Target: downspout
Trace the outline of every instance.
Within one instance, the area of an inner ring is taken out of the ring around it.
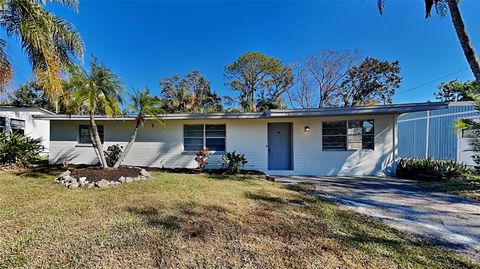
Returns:
[[[426,118],[426,137],[425,154],[425,155],[426,160],[429,156],[429,145],[430,127],[430,111],[427,111]]]
[[[397,163],[398,153],[398,116],[399,115],[395,114],[393,116],[393,129],[392,133],[393,137],[392,142],[392,169],[391,173],[394,177],[396,174]]]

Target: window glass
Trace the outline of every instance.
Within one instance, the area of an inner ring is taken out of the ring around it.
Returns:
[[[225,151],[226,149],[225,142],[225,138],[207,138],[206,141],[206,148],[211,151]]]
[[[25,121],[23,120],[14,119],[10,119],[10,127],[13,133],[20,134],[24,135],[25,133],[24,128],[25,130]]]
[[[211,151],[226,151],[226,125],[222,124],[210,125],[201,125],[197,124],[195,125],[184,125],[184,151],[198,151],[207,148]]]
[[[184,150],[187,151],[198,151],[203,149],[203,138],[184,138]]]
[[[90,130],[88,125],[80,125],[79,128],[79,143],[82,144],[90,144],[92,143],[90,134]],[[97,128],[101,142],[102,143],[104,143],[104,126],[102,125],[97,125]]]
[[[226,131],[226,126],[224,125],[205,125],[206,133],[206,137],[225,137]]]
[[[352,121],[348,121],[348,150],[367,149],[374,149],[374,120],[354,120]]]
[[[0,132],[4,132],[6,127],[6,118],[4,117],[0,117]]]
[[[462,138],[476,138],[476,133],[475,129],[471,128],[465,128],[467,129],[462,129]]]
[[[346,150],[347,146],[347,121],[331,121],[329,122],[322,122],[322,146],[323,150]]]
[[[204,132],[203,128],[205,127],[202,125],[184,125],[184,137],[203,137]]]
[[[339,151],[365,149],[374,149],[374,120],[354,120],[350,121],[338,121],[322,122],[322,144],[323,150],[335,150]]]

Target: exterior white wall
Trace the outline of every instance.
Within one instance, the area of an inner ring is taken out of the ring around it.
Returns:
[[[183,124],[226,124],[226,150],[231,151],[235,150],[239,153],[244,153],[248,161],[244,169],[252,169],[262,171],[274,175],[371,175],[382,174],[391,167],[393,160],[394,134],[393,135],[394,115],[364,117],[328,117],[264,119],[186,120],[167,120],[164,127],[154,122],[147,122],[139,134],[135,143],[123,164],[131,165],[174,168],[179,167],[195,167],[194,153],[183,152]],[[335,151],[322,151],[322,121],[344,120],[347,119],[375,119],[375,150]],[[88,124],[87,121],[73,121],[51,120],[50,159],[51,164],[66,162],[74,164],[94,164],[98,162],[92,146],[78,144],[78,125],[83,124]],[[294,166],[292,171],[268,171],[268,138],[267,125],[271,122],[293,122],[293,156]],[[130,137],[134,125],[134,121],[97,121],[97,125],[104,125],[105,141],[105,148],[113,144],[125,145]],[[209,161],[210,167],[217,167],[221,165],[222,152],[213,154]],[[309,126],[311,130],[308,134],[304,132],[304,126]]]
[[[5,117],[9,119],[17,119],[25,121],[25,135],[35,138],[42,138],[42,143],[45,148],[45,153],[49,152],[50,125],[49,121],[43,120],[34,120],[31,115],[43,115],[47,114],[46,112],[37,108],[33,107],[12,107],[8,106],[2,107],[0,105],[0,117]],[[9,121],[7,120],[7,126]]]

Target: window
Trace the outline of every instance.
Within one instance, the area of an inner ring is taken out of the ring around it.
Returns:
[[[374,149],[374,120],[355,120],[353,121],[348,121],[348,150],[367,149]]]
[[[4,117],[0,117],[0,133],[5,131],[6,129],[6,118]]]
[[[462,129],[462,138],[475,138],[477,137],[475,129],[471,128],[464,128],[466,129]]]
[[[24,135],[25,133],[25,122],[24,120],[12,119],[10,121],[10,125],[12,132],[13,133],[20,134]]]
[[[198,151],[207,148],[211,151],[226,151],[226,125],[210,125],[198,124],[196,125],[184,125],[184,151]]]
[[[323,150],[346,150],[347,146],[347,121],[333,121],[331,122],[322,122],[322,144]]]
[[[90,134],[90,130],[88,125],[80,125],[79,128],[79,143],[82,144],[91,144],[92,142]],[[97,128],[101,142],[102,143],[104,143],[104,126],[102,125],[97,125]]]
[[[347,150],[370,149],[374,149],[374,120],[354,120],[350,121],[340,121],[322,122],[322,144],[323,150],[343,151]]]

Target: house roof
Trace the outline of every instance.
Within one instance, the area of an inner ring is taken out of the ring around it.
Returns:
[[[37,106],[29,105],[10,105],[6,104],[8,105],[0,105],[0,109],[18,109],[27,108],[39,111],[49,115],[57,115],[53,112],[48,110]]]
[[[394,104],[390,105],[363,106],[335,108],[307,109],[276,109],[263,112],[250,112],[228,113],[194,113],[186,114],[176,113],[163,115],[161,118],[167,120],[180,119],[184,120],[207,119],[251,119],[274,118],[309,117],[351,116],[354,115],[380,115],[399,114],[422,111],[444,109],[448,107],[448,103],[444,102],[426,102],[424,103]],[[50,120],[88,120],[88,115],[67,115],[56,114],[52,115],[34,115],[33,117],[37,119]],[[95,120],[135,120],[135,115],[126,115],[122,117],[108,117],[104,115],[96,115]]]

